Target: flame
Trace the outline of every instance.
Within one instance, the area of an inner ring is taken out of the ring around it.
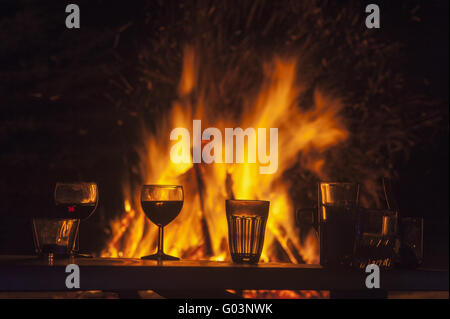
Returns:
[[[178,89],[179,97],[173,104],[168,117],[162,119],[156,133],[146,134],[146,148],[141,151],[141,165],[138,169],[145,183],[182,184],[185,191],[185,201],[181,214],[165,228],[165,253],[189,259],[230,260],[227,242],[227,224],[225,216],[225,199],[232,198],[270,200],[270,209],[261,261],[278,261],[280,248],[291,262],[298,263],[300,258],[305,263],[318,263],[318,248],[316,236],[312,233],[301,243],[298,229],[294,226],[293,205],[288,192],[289,186],[282,178],[283,173],[297,162],[300,153],[303,167],[324,178],[323,168],[325,160],[322,154],[327,149],[345,140],[348,134],[339,116],[341,102],[316,89],[313,98],[313,106],[303,111],[296,99],[303,91],[296,61],[292,59],[277,57],[263,66],[264,78],[258,93],[249,95],[244,102],[239,118],[211,112],[211,106],[220,105],[219,101],[208,95],[207,84],[202,87],[199,78],[201,69],[194,49],[188,46],[184,52],[183,69]],[[257,163],[228,164],[224,163],[204,164],[193,164],[191,159],[188,163],[176,164],[170,160],[171,142],[169,138],[170,131],[176,127],[192,128],[192,119],[202,119],[202,128],[215,127],[224,132],[225,127],[278,128],[279,147],[278,170],[273,174],[260,174]],[[157,228],[148,221],[141,209],[139,199],[140,186],[133,187],[125,182],[124,191],[124,214],[111,224],[112,236],[101,255],[112,257],[140,257],[154,252],[157,241]]]

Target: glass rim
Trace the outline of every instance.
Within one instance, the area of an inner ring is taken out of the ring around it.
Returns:
[[[364,213],[383,213],[394,214],[398,214],[398,211],[394,209],[382,208],[360,208],[363,214]]]
[[[229,202],[255,202],[266,203],[270,203],[270,201],[266,200],[260,200],[244,199],[227,199],[224,201]]]
[[[182,185],[173,185],[153,184],[143,184],[140,193],[140,198],[141,202],[149,201],[144,198],[145,197],[145,193],[150,191],[150,193],[152,189],[157,189],[170,191],[171,190],[181,190],[181,195],[182,198],[178,200],[184,201],[185,194],[184,193],[184,189]],[[165,200],[160,200],[163,201]]]
[[[357,182],[330,182],[322,181],[317,183],[319,184],[317,185],[322,185],[326,184],[331,185],[354,185],[356,186],[360,184]]]
[[[32,217],[32,221],[40,220],[51,221],[51,222],[67,220],[80,220],[80,218],[73,218],[55,217]]]
[[[87,202],[88,203],[95,203],[96,208],[98,203],[99,197],[98,186],[96,182],[86,182],[80,181],[82,182],[56,182],[53,193],[53,197],[55,202],[58,202],[56,198],[56,193],[58,186],[63,185],[78,185],[82,184],[91,186],[95,186],[96,192],[96,200]]]
[[[96,182],[82,181],[78,182],[56,182],[55,184],[55,188],[58,185],[71,185],[84,184],[88,184],[98,186]]]
[[[424,221],[424,217],[416,217],[408,216],[406,217],[400,217],[401,220],[406,221],[417,221],[422,222]]]
[[[167,184],[169,185],[161,184],[144,184],[143,186],[142,184],[142,189],[149,187],[153,187],[157,188],[155,187],[164,188],[183,188],[183,186],[181,185],[171,185]]]

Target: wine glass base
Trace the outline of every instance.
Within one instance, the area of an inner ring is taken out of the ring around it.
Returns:
[[[93,258],[93,256],[92,255],[78,252],[72,252],[72,254],[71,255],[76,258]]]
[[[50,252],[47,252],[43,253],[38,253],[37,256],[40,259],[45,259],[43,260],[50,259],[66,259],[71,257],[72,255],[68,253],[63,254],[61,253],[55,254],[57,253]]]
[[[180,260],[180,258],[173,256],[168,255],[163,253],[159,253],[154,254],[141,257],[141,259],[146,260]]]

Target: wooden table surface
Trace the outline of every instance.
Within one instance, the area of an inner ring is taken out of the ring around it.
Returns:
[[[153,290],[203,290],[248,289],[327,290],[352,291],[367,291],[365,284],[366,273],[362,270],[338,270],[325,269],[318,265],[304,265],[280,263],[261,263],[257,265],[238,265],[226,262],[200,261],[166,261],[159,264],[155,261],[119,258],[84,258],[56,259],[51,263],[33,256],[0,256],[0,291],[67,291],[65,280],[69,274],[64,271],[67,264],[77,264],[80,268],[80,290],[124,291]],[[407,270],[396,269],[388,271],[381,271],[381,288],[387,291],[448,291],[449,278],[447,270],[431,270],[427,269]]]

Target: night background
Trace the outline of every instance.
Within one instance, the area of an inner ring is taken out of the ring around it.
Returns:
[[[44,215],[53,208],[53,189],[56,181],[95,181],[99,186],[99,205],[94,215],[80,225],[80,247],[99,253],[111,233],[108,222],[123,210],[122,182],[127,178],[139,184],[139,178],[131,168],[139,160],[134,147],[142,142],[142,127],[151,131],[175,98],[182,65],[183,45],[193,43],[204,52],[203,58],[216,68],[215,76],[220,77],[230,65],[237,65],[246,79],[259,79],[257,65],[275,52],[300,52],[305,61],[303,72],[311,79],[306,90],[312,92],[315,86],[325,87],[343,98],[345,107],[343,112],[351,137],[341,148],[330,152],[330,158],[337,158],[335,179],[364,178],[372,174],[392,178],[401,216],[425,217],[425,265],[448,268],[448,110],[448,1],[369,1],[379,5],[381,10],[381,29],[365,29],[365,3],[360,1],[258,1],[254,2],[202,1],[76,1],[81,11],[81,29],[68,29],[64,26],[66,1],[1,0],[0,8],[0,254],[30,254],[34,252],[30,218]],[[315,189],[317,178],[294,167],[286,174],[292,186],[292,197],[304,202]],[[223,94],[223,109],[239,113],[239,93],[248,89],[237,80],[228,85]]]

